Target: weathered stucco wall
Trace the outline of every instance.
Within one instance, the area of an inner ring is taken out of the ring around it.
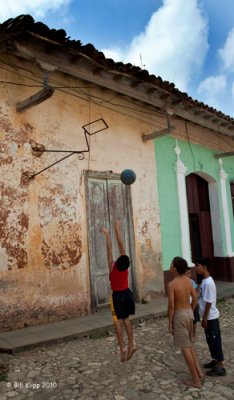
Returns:
[[[0,234],[0,330],[9,329],[65,318],[82,315],[90,312],[90,283],[84,176],[84,170],[121,172],[124,168],[133,168],[138,178],[132,188],[133,218],[135,237],[136,259],[136,271],[140,297],[162,293],[163,285],[159,213],[158,208],[156,171],[153,141],[142,143],[141,135],[152,131],[155,126],[153,119],[142,114],[143,106],[130,103],[128,98],[117,97],[115,93],[90,87],[85,83],[54,72],[50,76],[52,85],[82,87],[75,90],[57,89],[50,99],[22,113],[16,113],[16,104],[37,92],[40,88],[3,84],[0,102],[0,134],[1,144],[0,163],[1,167]],[[81,161],[76,154],[72,156],[29,181],[25,177],[25,173],[39,171],[65,155],[64,153],[44,153],[39,155],[31,150],[30,140],[43,145],[47,149],[81,150],[86,148],[82,125],[103,117],[110,129],[89,137],[91,152],[85,154],[85,159]],[[9,64],[6,71],[1,70],[1,80],[33,85],[32,73],[38,73],[37,82],[43,82],[42,72],[34,65],[7,56],[5,60]],[[18,68],[12,67],[13,63],[25,68],[20,77]],[[159,128],[163,125],[163,119],[158,118]]]

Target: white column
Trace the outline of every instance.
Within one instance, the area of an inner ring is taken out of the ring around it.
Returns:
[[[234,254],[232,250],[231,231],[230,227],[229,214],[226,186],[226,179],[228,175],[224,170],[222,166],[223,161],[220,157],[218,160],[220,167],[219,173],[221,192],[222,206],[224,223],[225,237],[226,242],[227,256],[231,258]]]
[[[176,163],[174,167],[176,173],[177,183],[177,189],[179,208],[180,227],[181,239],[181,247],[183,259],[184,257],[190,266],[192,264],[191,260],[190,241],[189,224],[188,217],[187,196],[186,192],[185,175],[187,168],[180,159],[179,154],[180,156],[181,150],[178,145],[177,138],[176,141],[176,145],[174,150],[177,155],[177,159]]]

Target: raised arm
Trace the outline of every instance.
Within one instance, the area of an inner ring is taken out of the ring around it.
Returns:
[[[126,255],[126,252],[124,247],[123,244],[119,229],[119,228],[121,224],[121,222],[120,221],[116,221],[115,226],[115,231],[118,244],[119,250],[121,255]]]
[[[107,254],[108,264],[109,270],[111,270],[113,262],[112,252],[112,248],[111,244],[110,235],[108,231],[104,227],[100,229],[100,231],[105,233],[106,238]]]

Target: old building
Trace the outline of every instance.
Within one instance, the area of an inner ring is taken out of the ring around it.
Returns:
[[[193,123],[189,124],[185,121],[177,121],[176,126],[181,128],[175,137],[165,137],[157,139],[155,143],[161,228],[163,262],[166,282],[171,278],[169,271],[170,263],[175,254],[184,257],[191,265],[201,256],[210,258],[212,262],[212,276],[217,280],[234,282],[234,223],[233,219],[234,211],[233,201],[234,171],[233,139],[229,138],[229,132],[225,135],[204,127],[200,127]]]
[[[137,97],[129,96],[132,90],[137,94],[140,78],[122,73],[122,66],[106,60],[92,45],[82,46],[79,41],[68,41],[64,31],[49,30],[45,25],[36,22],[29,16],[22,16],[1,25],[1,53],[0,57],[1,89],[0,111],[1,159],[1,195],[0,272],[1,329],[8,329],[91,313],[109,302],[109,286],[105,238],[99,229],[104,225],[111,231],[115,258],[118,253],[113,229],[115,220],[120,219],[126,247],[132,258],[130,278],[137,299],[163,294],[164,288],[154,146],[153,140],[146,144],[142,141],[142,134],[153,130],[155,117],[151,107],[140,101],[141,93]],[[130,188],[120,182],[120,173],[126,168],[134,169],[138,179]],[[161,125],[166,124],[163,113],[160,117]],[[54,167],[46,168],[59,161]]]
[[[164,295],[164,274],[166,281],[170,259],[175,255],[181,255],[192,261],[190,250],[198,245],[190,245],[190,235],[195,234],[194,221],[189,235],[189,218],[196,214],[203,217],[205,226],[210,226],[206,215],[201,213],[210,210],[213,230],[214,255],[217,259],[217,271],[227,271],[227,277],[233,275],[233,255],[233,216],[231,212],[233,169],[233,156],[226,157],[233,149],[234,119],[191,99],[188,95],[177,90],[174,85],[130,64],[116,63],[99,52],[90,44],[86,45],[68,38],[63,30],[53,30],[25,15],[0,24],[0,61],[1,89],[0,110],[1,164],[0,271],[1,330],[9,329],[87,314],[95,311],[109,303],[109,290],[105,240],[99,229],[104,225],[111,231],[115,258],[118,253],[113,229],[115,220],[120,219],[126,248],[131,257],[130,282],[138,301]],[[127,187],[121,183],[120,172],[127,168],[133,169],[138,177],[133,185]],[[187,212],[187,198],[201,186],[204,190],[204,209],[191,201]],[[187,182],[189,196],[185,192],[186,175],[191,175]],[[216,153],[226,153],[223,158],[216,159]],[[207,191],[213,196],[208,202]]]

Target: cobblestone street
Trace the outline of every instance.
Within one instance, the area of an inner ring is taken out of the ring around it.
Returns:
[[[134,329],[134,335],[138,350],[130,361],[121,364],[119,357],[119,350],[115,336],[112,331],[108,335],[81,339],[37,349],[15,355],[1,354],[1,362],[9,363],[9,372],[5,381],[0,382],[0,400],[25,400],[29,399],[42,400],[70,400],[74,399],[87,400],[91,399],[106,400],[135,400],[139,399],[148,400],[163,399],[161,400],[223,399],[232,400],[234,396],[234,342],[233,338],[234,324],[234,298],[219,302],[219,308],[221,312],[220,321],[225,359],[224,364],[228,376],[218,378],[206,377],[203,381],[202,389],[188,388],[182,382],[189,374],[179,349],[174,348],[172,338],[168,331],[168,318],[160,318],[139,323]],[[210,361],[210,357],[203,330],[198,323],[196,351],[200,364]]]

